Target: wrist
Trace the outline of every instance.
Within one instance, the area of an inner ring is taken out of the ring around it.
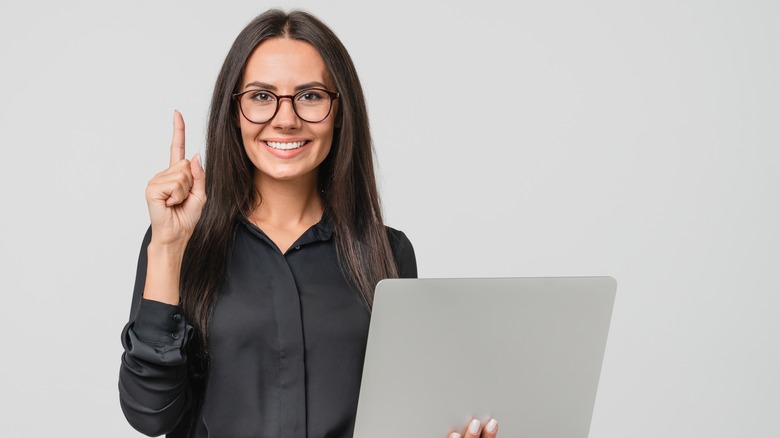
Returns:
[[[186,243],[182,245],[172,244],[163,244],[151,241],[147,249],[147,273],[143,297],[152,300],[174,305],[178,305],[180,300],[179,289],[180,274],[183,256]]]
[[[147,248],[147,256],[156,258],[157,259],[168,259],[172,261],[178,260],[180,262],[183,257],[187,244],[187,242],[164,242],[156,241],[153,237]]]

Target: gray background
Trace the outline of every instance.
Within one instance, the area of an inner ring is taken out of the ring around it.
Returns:
[[[2,208],[0,228],[3,285],[0,312],[0,429],[2,436],[135,436],[119,410],[116,383],[121,348],[118,336],[127,318],[139,244],[148,223],[144,194],[147,179],[167,165],[172,109],[181,110],[188,125],[188,156],[202,147],[208,102],[218,68],[237,33],[253,16],[273,5],[306,7],[333,27],[353,55],[367,93],[388,224],[407,232],[416,248],[421,277],[611,275],[619,279],[618,295],[590,437],[777,437],[780,433],[780,286],[780,207],[780,3],[773,1],[554,1],[507,4],[493,0],[463,3],[407,1],[372,4],[355,1],[281,3],[103,2],[4,2],[0,8],[0,124]]]

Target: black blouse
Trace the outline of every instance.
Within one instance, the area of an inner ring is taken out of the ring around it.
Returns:
[[[216,301],[209,327],[210,360],[202,406],[197,416],[194,437],[352,437],[370,316],[355,290],[346,281],[338,264],[331,222],[324,215],[322,221],[308,229],[285,254],[259,229],[243,217],[237,227],[226,282]],[[181,307],[143,299],[147,260],[146,249],[152,236],[149,230],[144,239],[139,258],[130,319],[122,333],[123,353],[119,379],[120,402],[126,418],[134,428],[150,436],[170,433],[189,420],[193,390],[187,364],[186,345],[194,330],[183,317]],[[416,261],[412,245],[403,233],[388,227],[388,234],[400,277],[417,277]]]

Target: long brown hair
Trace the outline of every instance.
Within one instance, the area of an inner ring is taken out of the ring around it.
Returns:
[[[314,16],[302,11],[269,10],[254,19],[239,34],[228,53],[217,79],[211,103],[208,125],[206,183],[207,203],[186,249],[181,275],[181,303],[188,320],[196,329],[198,336],[191,351],[203,361],[208,361],[208,343],[207,332],[210,315],[227,271],[234,232],[240,215],[248,213],[258,200],[253,181],[254,167],[245,152],[240,131],[236,122],[237,109],[231,95],[240,86],[247,59],[260,43],[270,38],[285,37],[307,42],[318,50],[340,95],[336,127],[330,153],[319,169],[319,186],[325,210],[333,222],[335,241],[340,264],[345,276],[358,292],[369,311],[373,302],[373,289],[380,279],[398,276],[383,222],[375,178],[368,118],[363,91],[353,63],[346,49],[334,33]]]

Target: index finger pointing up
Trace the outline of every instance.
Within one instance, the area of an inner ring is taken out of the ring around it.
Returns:
[[[170,161],[169,165],[172,165],[180,161],[185,158],[185,124],[182,115],[176,109],[174,112],[174,130],[170,153]]]

